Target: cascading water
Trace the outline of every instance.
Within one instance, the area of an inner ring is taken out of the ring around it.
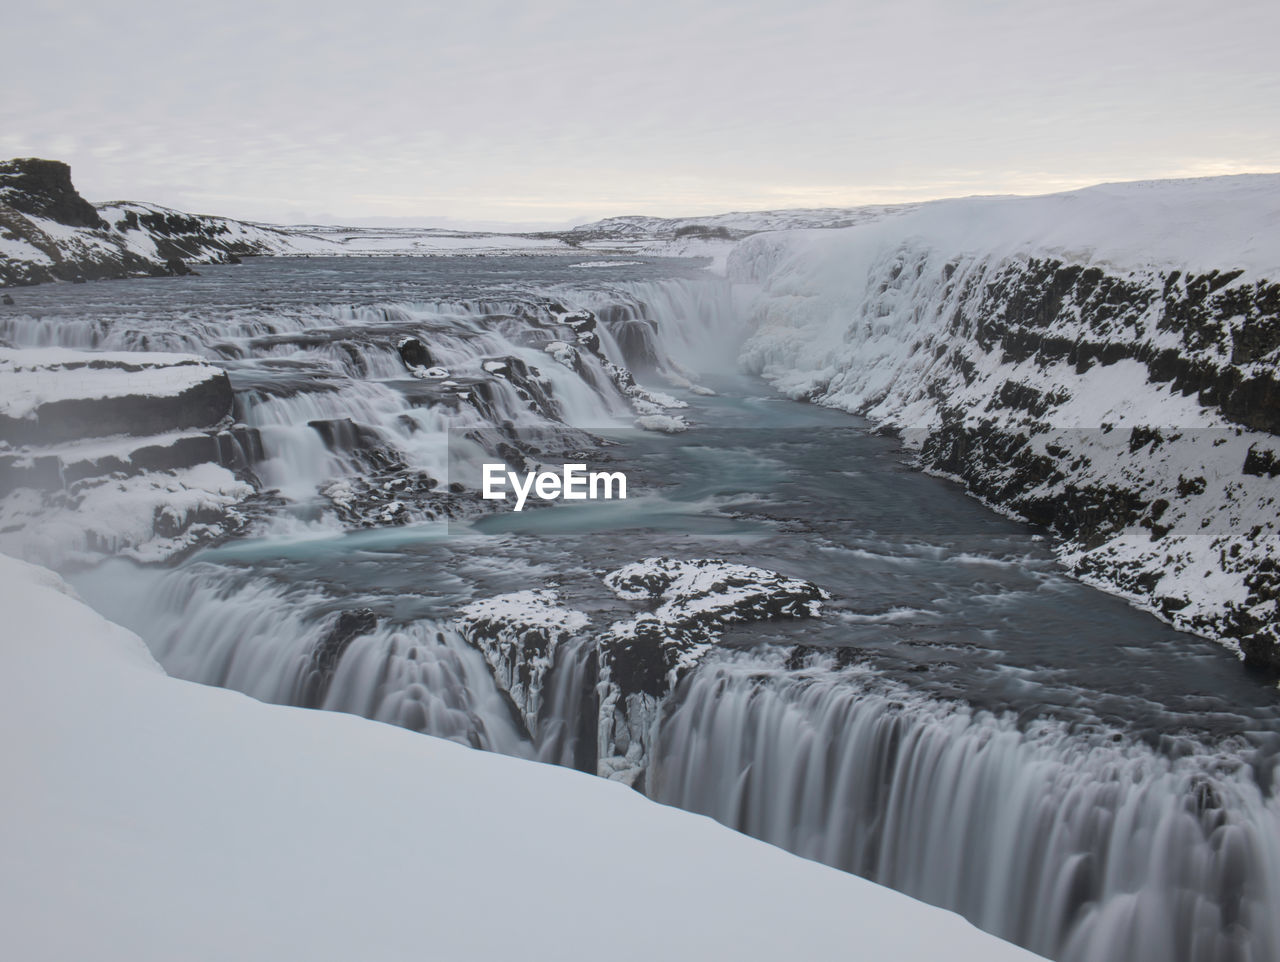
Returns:
[[[744,659],[704,667],[691,677],[662,721],[650,773],[651,793],[657,800],[703,814],[796,853],[863,875],[925,901],[957,911],[987,930],[1063,962],[1198,962],[1275,958],[1280,947],[1280,925],[1274,912],[1280,893],[1280,811],[1235,757],[1194,754],[1173,760],[1112,731],[1076,731],[1047,720],[1020,727],[1015,720],[924,699],[885,685],[868,673],[794,672]]]
[[[463,641],[450,623],[423,619],[406,624],[389,623],[370,615],[347,632],[341,630],[344,614],[324,592],[308,587],[287,587],[247,571],[194,563],[157,580],[142,600],[143,617],[120,614],[120,620],[133,620],[167,671],[174,676],[241,691],[263,701],[351,713],[491,750],[526,758],[533,754],[527,737],[492,680],[481,655]]]

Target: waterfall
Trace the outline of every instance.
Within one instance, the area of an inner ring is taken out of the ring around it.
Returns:
[[[654,356],[652,366],[688,377],[695,373],[736,373],[738,369],[738,352],[748,333],[746,322],[750,306],[744,289],[721,279],[708,278],[637,281],[620,284],[608,291],[586,291],[577,293],[575,301],[598,315],[615,340],[609,353],[620,363],[625,363],[625,350],[616,340],[619,335],[628,340],[627,329],[638,322],[651,325],[651,334],[644,337]]]
[[[405,622],[379,616],[358,606],[341,607],[319,587],[286,583],[250,570],[197,562],[172,571],[147,573],[112,562],[80,582],[95,605],[140,633],[169,675],[237,690],[263,701],[351,713],[504,754],[533,757],[530,741],[506,696],[497,689],[482,656],[460,637],[449,622],[421,619]],[[352,628],[342,632],[343,618],[357,611]]]
[[[59,346],[93,350],[190,352],[225,366],[236,394],[235,417],[254,431],[261,449],[251,469],[259,481],[291,503],[320,506],[347,480],[417,472],[439,485],[458,480],[474,488],[483,462],[521,449],[582,450],[592,445],[584,433],[630,427],[636,415],[624,378],[626,357],[605,322],[593,326],[599,349],[577,350],[576,332],[558,320],[567,311],[598,309],[610,317],[637,318],[656,312],[662,322],[650,348],[665,373],[678,372],[706,337],[732,323],[727,284],[688,279],[591,289],[556,287],[541,293],[510,292],[507,296],[391,301],[365,305],[233,304],[217,311],[167,303],[162,311],[135,311],[125,304],[92,317],[63,313],[0,316],[0,337],[22,347]],[[411,372],[397,350],[404,338],[419,340],[431,364]],[[547,348],[566,341],[574,349],[568,354]],[[703,315],[715,321],[704,332]]]
[[[539,760],[592,773],[596,773],[596,707],[595,703],[598,663],[595,647],[589,638],[577,638],[562,644],[557,650],[554,664],[548,673],[541,710],[538,719],[537,742]]]
[[[703,814],[798,854],[859,874],[936,905],[959,912],[986,930],[1062,962],[1198,962],[1275,958],[1280,947],[1280,811],[1237,759],[1181,747],[1187,756],[1173,759],[1114,731],[1075,731],[1049,720],[1028,725],[894,690],[868,673],[794,672],[729,658],[693,673],[662,720],[650,772],[650,793],[659,801]]]

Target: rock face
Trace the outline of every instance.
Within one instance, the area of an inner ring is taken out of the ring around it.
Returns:
[[[533,590],[518,592],[476,602],[463,608],[456,623],[466,639],[483,653],[501,687],[510,695],[531,733],[537,731],[546,675],[554,663],[559,648],[588,627],[586,614],[561,607],[557,593],[551,590]]]
[[[816,617],[827,594],[818,586],[764,569],[721,561],[649,558],[609,573],[603,581],[620,600],[653,606],[632,618],[614,622],[599,640],[598,774],[640,785],[662,704],[682,678],[706,656],[722,632],[733,625],[782,617]]]
[[[522,591],[474,603],[462,609],[456,622],[464,638],[483,653],[501,687],[508,693],[537,743],[548,724],[586,731],[595,737],[589,753],[579,749],[575,756],[578,767],[641,787],[654,731],[663,706],[681,679],[705,658],[722,632],[734,625],[775,617],[816,617],[827,594],[814,584],[759,568],[715,560],[650,558],[606,574],[604,583],[619,601],[647,606],[645,610],[612,622],[606,629],[594,629],[584,613],[561,606],[559,595],[552,590]],[[563,698],[560,710],[567,704],[579,706],[580,718],[549,718],[546,710],[550,691],[591,692],[581,703]]]
[[[92,205],[81,197],[72,184],[69,165],[58,161],[27,158],[0,163],[0,202],[25,215],[47,219],[63,225],[96,229],[104,229],[108,226]]]
[[[76,192],[68,165],[59,161],[28,158],[0,162],[0,286],[35,284],[58,280],[75,281],[142,276],[178,276],[191,273],[190,263],[236,263],[243,256],[290,246],[280,232],[220,218],[192,215],[144,204],[123,203],[94,206]]]
[[[782,617],[812,617],[818,615],[827,594],[812,583],[790,578],[764,569],[721,561],[649,558],[606,574],[604,582],[619,599],[654,606],[633,618],[613,623],[602,643],[603,666],[621,693],[665,694],[697,660],[717,635],[730,625]]]
[[[867,415],[916,449],[923,467],[962,481],[974,494],[1056,533],[1063,561],[1083,579],[1126,596],[1182,628],[1222,640],[1254,664],[1280,670],[1280,656],[1268,628],[1280,621],[1280,487],[1270,469],[1280,455],[1280,282],[1255,249],[1240,244],[1280,196],[1280,180],[1261,178],[1225,185],[1160,186],[1156,204],[1144,193],[1089,192],[990,205],[991,236],[968,236],[958,250],[946,207],[850,232],[837,243],[795,255],[786,239],[745,242],[737,276],[767,285],[756,314],[761,327],[745,348],[744,360],[792,395]],[[1176,212],[1202,209],[1204,237],[1184,239],[1161,225]],[[1206,258],[1196,246],[1239,246],[1242,262],[1187,269]],[[1075,257],[1049,250],[1042,236],[1058,221],[1070,221],[1055,246],[1076,251]],[[963,229],[982,220],[965,206]],[[1095,246],[1114,251],[1107,259],[1089,253]]]
[[[61,349],[31,350],[0,349],[0,369],[6,377],[6,395],[0,403],[0,440],[21,444],[44,443],[116,435],[152,435],[186,428],[214,426],[232,412],[233,393],[226,372],[196,357],[154,353],[86,353]]]

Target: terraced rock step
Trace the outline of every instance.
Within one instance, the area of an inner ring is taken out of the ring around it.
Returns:
[[[0,403],[0,440],[15,444],[35,444],[118,435],[147,436],[180,429],[215,426],[231,413],[233,396],[230,382],[224,370],[193,355],[121,352],[90,353],[61,348],[15,350],[0,348],[0,373],[7,385]]]
[[[4,497],[0,547],[46,560],[85,558],[104,552],[139,553],[138,557],[161,557],[243,530],[246,519],[241,509],[256,492],[251,466],[263,456],[259,432],[231,422],[233,392],[225,371],[196,356],[170,353],[85,352],[64,348],[0,349],[0,375],[7,386],[0,402],[0,497]]]

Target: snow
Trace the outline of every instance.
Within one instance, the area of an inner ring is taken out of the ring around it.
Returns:
[[[10,236],[0,233],[0,259],[31,262],[39,264],[49,264],[53,261],[47,254],[20,237]]]
[[[20,349],[0,348],[0,375],[4,380],[5,390],[0,396],[0,414],[13,418],[33,417],[41,406],[59,400],[108,398],[134,395],[155,396],[176,396],[212,378],[222,376],[221,369],[195,356],[175,353],[85,352],[58,347]]]
[[[235,507],[255,493],[252,486],[236,478],[233,472],[212,462],[172,471],[150,472],[130,477],[109,476],[78,481],[65,490],[46,492],[21,487],[0,500],[0,550],[32,561],[56,567],[94,563],[115,554],[145,562],[158,562],[236,527],[242,520]]]
[[[500,631],[505,624],[522,633],[534,628],[542,632],[547,637],[568,636],[586,629],[589,620],[583,613],[562,607],[557,593],[549,589],[536,589],[511,593],[470,603],[459,610],[459,618],[474,631],[483,626],[494,626],[489,630]]]
[[[1280,245],[1274,240],[1280,223],[1280,174],[1250,174],[1233,176],[1099,185],[1070,192],[1030,197],[976,197],[936,201],[846,229],[767,235],[740,245],[731,259],[731,275],[746,280],[754,261],[770,258],[769,243],[782,242],[791,272],[797,275],[824,271],[829,281],[857,285],[866,279],[850,258],[872,237],[879,251],[905,246],[929,246],[954,255],[975,254],[1006,256],[1033,251],[1056,254],[1077,263],[1125,269],[1162,266],[1191,271],[1241,267],[1261,275],[1280,274]]]
[[[217,231],[216,239],[222,242],[243,242],[260,248],[263,253],[294,256],[370,256],[408,254],[472,254],[511,251],[568,250],[567,245],[555,238],[549,238],[432,228],[372,227],[353,227],[310,225],[283,226],[243,222],[217,216],[194,215],[148,203],[130,202],[114,202],[98,206],[99,215],[116,226],[127,213],[156,214],[181,218],[197,217],[205,230]],[[118,232],[127,237],[130,249],[145,257],[156,258],[155,247],[146,230],[140,228]]]
[[[639,417],[635,420],[635,425],[642,430],[670,434],[683,433],[689,429],[689,423],[682,417],[657,414],[652,414]]]
[[[752,620],[767,611],[770,603],[791,600],[795,615],[814,617],[819,615],[827,592],[808,582],[791,578],[766,569],[712,559],[684,560],[656,557],[642,560],[616,570],[605,576],[605,583],[616,596],[627,601],[666,599],[651,615],[672,626],[684,626],[697,620],[699,615],[709,614],[723,623]]]
[[[168,678],[134,635],[91,612],[49,571],[0,556],[0,602],[8,626],[0,650],[0,722],[10,734],[0,751],[7,778],[0,842],[5,855],[0,953],[21,959],[190,960],[514,959],[552,955],[558,959],[775,959],[1030,960],[1032,954],[980,932],[957,916],[739,835],[701,817],[660,806],[621,786],[575,772],[479,751],[344,714],[264,705],[239,694]]]

